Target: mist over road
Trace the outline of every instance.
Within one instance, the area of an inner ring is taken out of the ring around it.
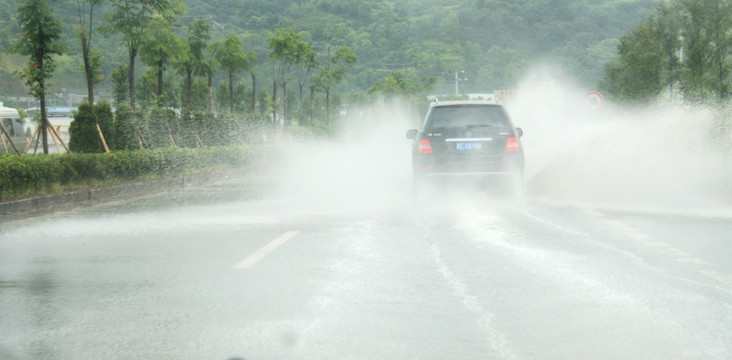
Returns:
[[[406,196],[389,201],[355,202],[342,198],[319,202],[307,197],[279,196],[269,175],[211,185],[191,192],[173,193],[1,225],[0,239],[0,359],[336,359],[426,358],[497,359],[726,359],[732,357],[732,250],[729,245],[732,219],[724,208],[679,212],[603,208],[531,197],[518,201],[497,198],[484,192],[454,191],[427,201]]]
[[[516,125],[524,129],[527,192],[523,198],[509,198],[498,192],[453,185],[414,198],[411,186],[410,143],[403,137],[406,129],[417,127],[419,120],[400,107],[385,106],[352,112],[336,140],[294,144],[266,161],[272,166],[242,179],[224,179],[206,186],[0,224],[0,359],[458,359],[732,359],[732,220],[729,158],[706,140],[707,112],[667,107],[642,113],[594,113],[566,111],[554,97],[546,104],[528,106],[518,101],[509,107]]]

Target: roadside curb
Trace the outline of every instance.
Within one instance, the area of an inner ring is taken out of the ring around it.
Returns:
[[[695,219],[719,222],[732,222],[732,206],[728,207],[723,206],[675,208],[651,207],[625,206],[609,204],[587,203],[573,203],[573,206],[582,209],[589,209],[603,213],[625,216],[639,216],[656,217],[681,220],[686,219]]]
[[[74,191],[58,194],[8,201],[0,203],[0,223],[11,220],[48,213],[55,211],[64,211],[111,201],[161,193],[169,191],[177,191],[192,187],[214,183],[234,177],[244,176],[250,173],[250,169],[246,168],[239,169],[221,170],[144,182],[140,181]]]

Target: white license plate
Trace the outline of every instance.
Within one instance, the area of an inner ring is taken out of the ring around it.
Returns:
[[[456,150],[461,151],[470,151],[481,150],[482,148],[482,143],[476,142],[457,142],[456,145]]]

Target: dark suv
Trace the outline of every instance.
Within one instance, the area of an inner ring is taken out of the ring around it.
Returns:
[[[407,138],[414,140],[412,155],[415,186],[429,179],[448,178],[452,180],[471,179],[497,179],[504,180],[520,189],[523,182],[524,156],[520,138],[524,132],[519,128],[515,128],[501,103],[482,101],[457,101],[439,102],[435,101],[431,105],[425,119],[422,132],[415,129],[407,131]]]

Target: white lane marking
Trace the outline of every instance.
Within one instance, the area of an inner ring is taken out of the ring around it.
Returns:
[[[732,285],[732,275],[730,275],[720,274],[719,272],[708,270],[702,270],[701,273],[718,281],[724,283],[728,285]]]
[[[608,218],[600,211],[576,204],[575,207],[587,214],[591,215],[607,225],[632,239],[649,247],[662,248],[679,256],[692,257],[681,250],[672,247],[666,243],[658,240],[620,221]]]
[[[478,323],[488,334],[488,338],[489,344],[493,350],[499,354],[499,359],[518,359],[508,344],[505,335],[493,326],[492,322],[494,315],[483,307],[474,295],[470,294],[467,284],[462,281],[459,277],[450,270],[446,262],[442,257],[439,248],[436,244],[432,244],[432,253],[439,272],[452,288],[453,294],[461,300],[465,309],[478,316]]]
[[[587,214],[595,217],[616,230],[649,247],[660,248],[664,251],[675,255],[675,261],[681,263],[689,263],[703,266],[711,264],[706,261],[693,256],[677,248],[671,246],[666,243],[657,240],[619,221],[607,218],[603,213],[597,210],[578,205],[574,206]],[[703,269],[698,269],[699,273],[720,282],[728,285],[732,285],[732,275],[717,273],[719,272]]]
[[[249,256],[240,262],[233,266],[233,269],[246,269],[250,268],[265,257],[270,253],[283,244],[295,236],[300,232],[298,231],[288,231],[282,235],[259,249],[254,253]]]
[[[711,264],[701,259],[692,257],[688,257],[690,258],[684,258],[676,260],[679,262],[686,263],[690,263],[700,265],[709,265]]]

